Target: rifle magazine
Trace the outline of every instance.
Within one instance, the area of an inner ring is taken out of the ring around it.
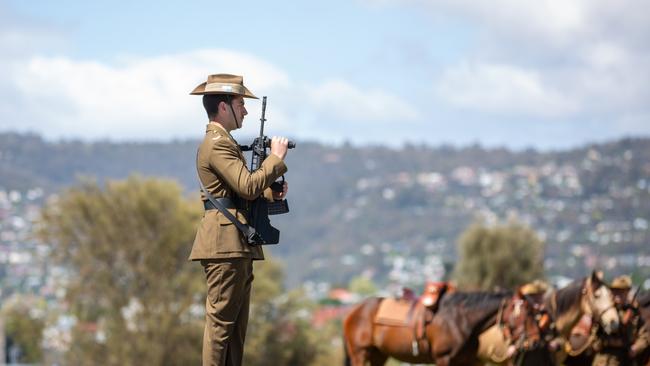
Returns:
[[[267,208],[268,206],[268,213],[269,215],[273,215],[284,214],[289,212],[289,208],[287,200],[281,200],[279,201],[269,202]]]

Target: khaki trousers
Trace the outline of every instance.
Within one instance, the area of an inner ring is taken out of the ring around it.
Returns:
[[[251,286],[253,279],[251,258],[229,258],[227,259],[214,259],[201,261],[206,276],[207,286],[206,311],[206,322],[204,332],[202,357],[204,366],[238,366],[242,364],[245,337],[248,320]]]

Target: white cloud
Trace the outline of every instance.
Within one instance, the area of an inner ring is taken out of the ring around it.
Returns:
[[[546,86],[538,72],[522,69],[507,65],[479,64],[471,64],[464,62],[445,71],[436,89],[438,97],[449,102],[454,106],[493,112],[527,114],[546,116],[562,115],[575,112],[577,104],[559,91]]]
[[[541,117],[563,119],[600,117],[604,112],[615,120],[626,114],[647,114],[650,95],[650,43],[646,40],[650,31],[650,13],[647,2],[640,0],[569,0],[565,1],[543,0],[533,2],[516,0],[407,0],[407,4],[429,14],[433,20],[443,24],[451,19],[474,28],[476,37],[467,53],[443,67],[440,79],[434,81],[439,96],[456,106],[508,114],[528,114],[532,117]],[[404,6],[405,2],[386,0],[364,0],[381,5]]]
[[[650,70],[647,66],[650,62],[650,52],[633,50],[610,42],[598,42],[585,47],[579,51],[576,58],[583,60],[581,66],[567,72],[567,81],[578,88],[590,110],[597,112],[607,111],[622,114],[644,110],[649,113],[647,101],[650,97]]]
[[[31,123],[40,126],[40,130],[47,135],[62,136],[129,138],[155,138],[177,136],[192,136],[191,129],[185,122],[205,121],[199,97],[189,95],[190,91],[212,72],[227,72],[246,75],[245,84],[257,94],[289,86],[289,76],[277,67],[249,55],[225,50],[201,50],[193,52],[149,58],[132,58],[121,60],[116,66],[94,61],[81,61],[63,57],[34,57],[22,62],[11,62],[12,71],[3,77],[9,82],[4,84],[20,97],[25,112],[14,111],[13,115],[24,120],[11,122],[29,127]]]
[[[226,72],[245,75],[245,83],[257,96],[270,95],[267,111],[269,122],[267,132],[274,134],[286,134],[294,137],[338,140],[347,135],[351,121],[358,128],[376,124],[377,121],[416,120],[419,114],[414,107],[397,96],[378,89],[364,91],[350,83],[339,80],[326,81],[316,85],[298,84],[291,81],[287,72],[254,56],[228,50],[199,50],[191,52],[153,57],[125,57],[112,64],[89,60],[77,60],[67,57],[33,57],[22,60],[4,61],[10,71],[0,75],[3,80],[0,94],[13,95],[14,100],[0,102],[0,110],[5,118],[0,123],[0,128],[19,126],[20,130],[35,130],[49,137],[65,137],[129,139],[159,139],[196,137],[201,134],[202,123],[206,121],[199,97],[188,95],[191,90],[213,72]],[[248,100],[249,114],[238,136],[258,134],[259,102]],[[328,121],[327,137],[323,132],[323,121]]]
[[[532,1],[508,0],[414,0],[400,1],[392,0],[393,5],[402,6],[406,3],[425,9],[436,19],[444,19],[450,16],[462,18],[480,26],[484,32],[499,33],[499,38],[519,39],[524,42],[533,41],[535,45],[572,46],[590,39],[610,38],[614,34],[624,34],[618,41],[639,41],[646,38],[650,25],[650,14],[647,10],[647,3],[643,0],[622,0],[618,1],[598,0],[568,0],[564,1],[546,0]],[[391,0],[374,0],[374,2],[381,4],[391,3]]]
[[[591,121],[594,131],[632,131],[650,133],[650,124],[645,123],[650,112],[647,102],[650,98],[650,44],[645,40],[650,32],[650,14],[640,0],[582,0],[523,2],[516,0],[360,0],[375,6],[415,6],[419,14],[428,12],[436,24],[431,30],[443,31],[450,46],[432,36],[430,44],[417,39],[422,51],[382,61],[354,58],[368,54],[364,40],[360,40],[358,54],[332,51],[333,63],[296,65],[290,70],[254,55],[223,49],[210,49],[145,57],[135,55],[109,60],[72,58],[66,48],[82,53],[85,47],[75,44],[74,30],[5,13],[0,5],[0,130],[32,130],[49,137],[136,139],[159,139],[199,137],[205,118],[199,97],[187,94],[211,72],[228,72],[245,75],[248,87],[259,96],[269,95],[267,133],[329,141],[382,142],[426,139],[429,143],[480,141],[512,141],[512,134],[529,138],[525,143],[536,145],[541,137],[525,137],[531,125],[537,123],[538,136],[544,135],[549,121],[554,121],[555,131],[581,131],[584,121]],[[248,101],[249,115],[239,136],[257,134],[260,102]],[[371,73],[394,73],[409,81],[387,86]],[[396,23],[395,39],[411,43],[410,24]],[[405,58],[419,58],[421,68],[403,68]],[[364,72],[350,74],[364,62],[375,62]],[[381,44],[382,52],[397,54],[392,44]],[[316,67],[329,66],[309,73],[296,67]],[[527,131],[512,131],[526,120]],[[351,58],[342,69],[339,60]],[[579,142],[585,139],[579,136],[568,140]],[[270,54],[277,61],[287,57]]]
[[[414,120],[419,118],[419,113],[415,107],[404,100],[396,94],[392,94],[379,89],[362,90],[345,81],[336,79],[328,81],[307,92],[309,102],[321,112],[325,112],[335,119],[347,121],[355,120],[368,121],[377,121]]]
[[[618,119],[614,125],[616,129],[615,133],[628,136],[636,136],[634,135],[648,136],[648,127],[650,124],[650,111],[642,114],[626,114],[622,116]]]

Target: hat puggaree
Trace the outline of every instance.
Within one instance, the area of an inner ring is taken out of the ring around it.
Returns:
[[[190,94],[193,95],[220,94],[227,94],[241,96],[247,98],[259,99],[243,85],[243,77],[238,75],[224,74],[212,74],[214,75],[209,75],[207,81],[202,83],[195,88]]]

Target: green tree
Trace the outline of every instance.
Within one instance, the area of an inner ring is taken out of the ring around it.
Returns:
[[[38,233],[41,239],[52,246],[52,259],[69,270],[66,288],[66,298],[77,321],[67,358],[68,364],[139,365],[184,365],[200,363],[203,325],[204,320],[202,310],[205,290],[200,266],[187,261],[201,209],[196,200],[183,199],[180,187],[172,181],[149,179],[134,176],[122,181],[109,181],[103,186],[88,180],[62,194],[59,198],[47,204],[43,211]]]
[[[7,338],[13,345],[18,346],[21,351],[20,357],[17,361],[23,363],[36,363],[41,362],[43,355],[41,345],[45,323],[43,316],[44,312],[44,302],[22,296],[19,296],[7,301],[3,307],[0,321],[4,321],[5,334]]]
[[[253,366],[278,365],[330,365],[335,356],[331,346],[331,339],[333,335],[329,332],[320,332],[311,326],[311,315],[316,305],[308,300],[301,291],[297,290],[286,292],[282,285],[284,277],[281,265],[270,257],[264,261],[255,263],[255,280],[253,284],[251,307],[251,316],[249,322],[245,349],[244,364]],[[336,337],[340,338],[339,332]]]
[[[491,290],[497,287],[510,289],[522,284],[541,277],[543,273],[543,255],[544,245],[533,230],[519,223],[512,221],[506,224],[490,227],[477,223],[468,228],[460,237],[458,241],[459,260],[454,271],[454,278],[461,288]]]
[[[365,297],[375,295],[378,291],[377,287],[373,282],[373,281],[366,277],[362,276],[357,276],[352,278],[349,283],[348,288],[351,292],[356,293]]]

